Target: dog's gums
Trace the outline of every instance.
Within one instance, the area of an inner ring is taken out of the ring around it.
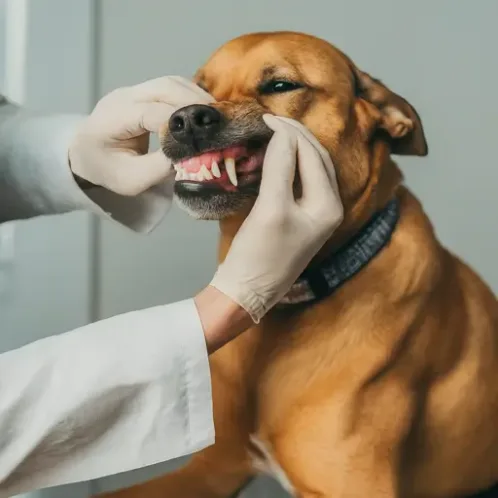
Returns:
[[[174,163],[176,174],[174,189],[176,200],[182,208],[195,218],[209,220],[219,220],[236,213],[253,202],[259,191],[263,162],[268,142],[259,142],[242,145],[237,145],[211,150],[187,157]]]
[[[230,192],[236,192],[239,185],[244,186],[256,183],[260,178],[266,145],[252,150],[246,146],[240,145],[219,150],[211,151],[179,161],[174,165],[176,172],[176,182],[193,183],[201,183]]]

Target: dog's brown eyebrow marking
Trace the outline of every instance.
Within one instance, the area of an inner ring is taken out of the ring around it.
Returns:
[[[274,76],[277,71],[277,67],[275,66],[267,66],[263,69],[262,74],[262,79],[270,79]]]
[[[263,68],[261,75],[260,81],[268,81],[274,79],[294,80],[298,77],[293,70],[289,68],[281,67],[274,65],[270,65],[272,66],[267,66]]]

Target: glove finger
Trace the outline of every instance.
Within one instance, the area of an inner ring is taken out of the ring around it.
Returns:
[[[150,132],[157,133],[164,125],[168,123],[170,117],[175,110],[174,106],[158,102],[151,103],[132,103],[116,112],[101,115],[98,120],[94,118],[91,133],[107,137],[114,140],[125,140],[136,137]]]
[[[136,104],[135,107],[136,116],[137,130],[142,130],[142,132],[149,132],[158,133],[163,126],[168,123],[169,119],[176,109],[174,106],[167,104],[157,102],[155,103],[144,103]],[[131,116],[130,117],[130,126],[133,122]]]
[[[296,134],[290,130],[290,128],[277,120],[274,116],[266,115],[263,118],[268,126],[275,131],[268,145],[265,155],[262,173],[262,178],[258,200],[267,201],[273,203],[277,200],[287,201],[293,198],[293,182],[295,177],[297,158],[296,154],[297,148],[297,143]]]
[[[298,166],[302,187],[302,196],[300,200],[300,204],[312,203],[314,204],[323,202],[323,194],[329,192],[328,186],[329,182],[329,176],[326,170],[326,166],[321,155],[314,145],[302,134],[298,130],[297,145]]]
[[[128,88],[129,93],[135,101],[144,102],[161,102],[174,105],[178,107],[196,103],[209,103],[214,101],[213,97],[199,87],[191,81],[179,76],[165,76],[146,81]]]
[[[111,186],[111,189],[125,196],[135,196],[162,182],[173,177],[173,170],[171,162],[163,153],[160,149],[157,151],[143,155],[127,156],[115,158],[120,163],[114,176],[114,182],[116,185]]]
[[[323,219],[334,220],[339,224],[342,220],[343,214],[343,207],[338,187],[334,177],[332,183],[322,156],[316,147],[303,134],[299,134],[297,139],[298,143],[298,160],[299,170],[302,186],[302,197],[298,200],[298,204],[319,220]]]
[[[292,119],[278,116],[277,119],[282,121],[295,128],[297,132],[302,135],[314,146],[321,156],[326,168],[329,178],[330,184],[337,187],[337,181],[335,169],[333,162],[327,150],[322,145],[314,135],[302,124]]]

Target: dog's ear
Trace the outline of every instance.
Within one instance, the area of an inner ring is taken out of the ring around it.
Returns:
[[[391,139],[391,150],[393,154],[425,156],[429,152],[421,120],[416,111],[407,101],[390,90],[383,84],[366,73],[354,67],[357,97],[362,99],[374,106],[377,126],[387,132]]]

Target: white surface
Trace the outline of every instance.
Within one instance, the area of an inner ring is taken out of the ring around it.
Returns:
[[[58,337],[50,337],[0,356],[0,379],[10,378],[8,384],[2,382],[2,409],[0,413],[0,466],[2,470],[1,497],[34,489],[76,482],[126,471],[191,454],[214,443],[214,430],[209,365],[204,334],[194,303],[191,299],[120,315],[91,324]]]

